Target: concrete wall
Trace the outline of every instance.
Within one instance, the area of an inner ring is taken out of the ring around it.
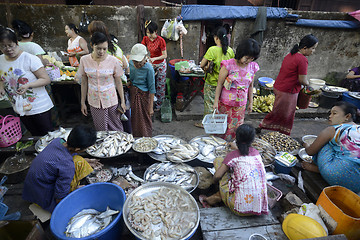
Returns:
[[[131,48],[137,41],[138,27],[136,13],[136,7],[131,6],[77,6],[55,5],[38,5],[16,4],[0,4],[0,24],[7,26],[12,19],[18,18],[25,21],[32,25],[35,33],[34,41],[38,43],[47,51],[58,51],[67,49],[67,38],[64,32],[65,23],[72,22],[78,25],[81,20],[82,10],[85,9],[90,19],[102,20],[107,24],[109,31],[120,39],[120,45],[126,54],[129,54]],[[261,55],[258,61],[261,69],[257,77],[266,76],[275,78],[280,68],[283,57],[289,52],[293,45],[299,42],[302,36],[312,33],[319,39],[319,45],[314,55],[309,57],[309,66],[308,73],[309,77],[324,78],[329,71],[346,72],[349,68],[360,65],[360,30],[351,30],[316,28],[300,27],[288,24],[283,20],[268,20]],[[199,46],[201,31],[201,22],[184,22],[189,34],[184,37],[184,59],[199,60]],[[145,7],[144,12],[145,19],[151,19],[159,24],[160,29],[164,22],[163,19],[172,18],[180,14],[180,8],[170,7]],[[252,29],[254,20],[237,20],[234,25],[232,41],[232,46],[236,46],[241,39],[249,36]],[[338,19],[348,20],[352,18],[343,13],[303,12],[293,12],[300,14],[303,18],[324,19]],[[180,58],[180,49],[179,42],[167,41],[168,59]],[[82,34],[88,41],[90,36]]]

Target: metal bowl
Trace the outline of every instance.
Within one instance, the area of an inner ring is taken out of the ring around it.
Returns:
[[[113,155],[111,156],[99,156],[92,153],[93,152],[88,149],[90,148],[87,148],[86,153],[91,156],[96,158],[100,158],[103,159],[117,157],[123,154],[124,154],[130,150],[132,146],[133,142],[129,143],[128,143],[126,147],[122,152],[123,153]],[[95,144],[105,138],[111,134],[117,133],[119,131],[98,131],[97,134],[97,139]],[[123,132],[119,132],[126,135],[131,135],[132,141],[134,140],[131,134],[130,134]]]
[[[149,182],[167,182],[175,184],[182,187],[190,193],[196,189],[199,183],[199,176],[196,170],[190,166],[186,164],[164,163],[155,163],[148,167],[145,172],[143,177],[145,181]],[[176,169],[174,170],[181,171],[190,172],[192,173],[190,185],[191,183],[192,187],[192,188],[187,189],[185,185],[181,184],[176,184],[176,181],[168,181],[165,177],[159,178],[159,180],[158,181],[154,180],[151,180],[152,178],[155,174],[162,175],[167,175],[171,174],[171,169]],[[162,169],[160,168],[163,167],[166,169],[163,173],[164,174],[159,174],[158,170]]]
[[[310,145],[314,142],[317,137],[316,135],[306,135],[302,137],[302,140],[305,144],[306,143]]]
[[[44,140],[51,135],[48,134],[57,134],[61,131],[60,130],[57,130],[50,132],[39,139],[35,144],[35,149],[39,154],[54,138],[49,141]],[[67,133],[59,136],[59,137],[63,137],[66,140],[72,129],[73,128],[65,128],[66,132]],[[42,149],[41,145],[45,146]]]
[[[136,140],[135,141],[132,146],[133,150],[140,153],[148,153],[154,150],[158,145],[158,141],[156,139],[149,137],[143,137],[141,138],[140,138]],[[155,147],[153,147],[153,148],[146,151],[142,151],[138,149],[137,148],[138,145],[143,143],[141,142],[146,140],[144,139],[149,139],[149,141],[152,141],[154,143]]]
[[[308,155],[305,150],[305,148],[301,148],[303,149],[300,149],[298,154],[301,159],[306,162],[311,163],[312,161],[312,156]],[[311,160],[308,159],[311,158]]]
[[[142,233],[134,229],[128,219],[129,214],[130,210],[130,205],[134,197],[146,197],[152,195],[158,191],[162,188],[172,189],[180,191],[181,198],[188,198],[196,214],[196,222],[194,227],[186,234],[177,239],[184,240],[190,238],[195,232],[198,227],[200,219],[200,213],[199,208],[194,198],[185,190],[179,186],[169,183],[158,182],[154,183],[148,183],[141,186],[137,188],[133,191],[131,193],[126,200],[123,209],[123,219],[127,227],[134,236],[139,239],[144,240],[148,239],[142,235]]]
[[[184,144],[187,142],[175,136],[171,135],[159,135],[152,137],[157,140],[160,145],[161,139],[170,139],[179,140],[181,144],[182,143]],[[166,157],[166,153],[161,154],[157,154],[153,152],[148,152],[150,153],[146,153],[153,159],[162,162],[168,162],[167,158]]]

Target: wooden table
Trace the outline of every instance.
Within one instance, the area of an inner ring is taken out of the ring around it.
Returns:
[[[179,71],[178,70],[180,77],[188,77],[190,78],[189,83],[189,87],[186,92],[183,93],[184,99],[184,105],[182,109],[180,109],[180,112],[183,112],[197,95],[200,94],[203,98],[203,93],[202,91],[204,87],[204,82],[205,73],[182,73]]]

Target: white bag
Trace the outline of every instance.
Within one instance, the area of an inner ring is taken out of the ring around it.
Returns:
[[[169,20],[166,20],[166,21],[163,26],[161,30],[161,36],[167,38],[168,32],[168,28],[170,24]]]
[[[16,95],[14,98],[15,102],[15,105],[13,107],[15,112],[19,114],[20,116],[24,116],[26,111],[30,111],[32,109],[32,105],[25,99],[20,95]]]
[[[300,214],[311,218],[317,221],[325,230],[328,235],[328,230],[324,222],[320,216],[320,211],[319,209],[315,204],[311,203],[307,204],[306,203],[302,204],[299,210],[298,214]]]

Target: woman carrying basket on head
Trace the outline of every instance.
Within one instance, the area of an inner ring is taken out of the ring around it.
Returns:
[[[260,46],[256,40],[252,39],[246,39],[241,41],[236,50],[235,58],[222,61],[219,76],[218,84],[216,88],[215,98],[213,106],[213,110],[218,109],[220,113],[226,114],[228,115],[227,122],[228,126],[226,132],[221,137],[228,141],[234,140],[236,136],[236,130],[244,121],[246,106],[248,101],[248,106],[247,108],[248,112],[252,112],[253,94],[253,83],[255,74],[259,69],[259,65],[254,61],[259,57],[260,51]]]

